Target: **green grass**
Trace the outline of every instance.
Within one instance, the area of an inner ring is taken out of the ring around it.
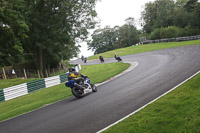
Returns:
[[[191,79],[168,94],[164,96],[155,102],[149,105],[140,111],[114,126],[105,131],[105,133],[161,133],[175,133],[173,132],[182,133],[199,133],[200,131],[200,96],[200,74],[198,74],[198,75]]]
[[[89,60],[94,59],[98,59],[101,54],[104,58],[110,58],[114,57],[115,53],[120,56],[128,55],[133,54],[140,53],[144,52],[157,50],[169,48],[182,46],[191,45],[200,45],[200,40],[194,40],[192,41],[175,42],[161,43],[145,44],[144,45],[134,46],[118,49],[114,50],[99,54],[92,56],[88,58]]]
[[[91,65],[86,66],[82,66],[83,70],[80,71],[84,74],[87,75],[89,75],[87,76],[92,79],[90,80],[95,83],[99,83],[104,81],[122,72],[123,71],[130,66],[130,64],[128,64],[128,67],[126,63],[107,63],[107,64]]]
[[[13,86],[18,85],[24,83],[26,83],[31,81],[38,80],[34,78],[28,79],[24,79],[18,78],[16,79],[12,79],[0,80],[0,89],[2,89]]]
[[[0,121],[2,121],[16,116],[30,111],[55,102],[66,98],[72,95],[71,93],[71,89],[66,87],[65,87],[64,83],[53,87],[42,89],[24,96],[19,97],[5,102],[0,103]],[[81,73],[86,75],[91,79],[92,83],[98,83],[103,81],[123,71],[129,67],[130,66],[125,63],[111,63],[107,64],[93,65],[86,66],[82,66],[82,68]]]

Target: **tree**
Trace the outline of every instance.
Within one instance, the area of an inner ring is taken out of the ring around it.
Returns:
[[[200,29],[200,2],[197,1],[199,0],[189,0],[184,7],[189,14],[189,22],[188,26],[194,29]]]
[[[94,18],[96,17],[96,13],[94,9],[95,4],[97,0],[56,0],[36,0],[32,1],[26,0],[2,0],[0,3],[0,29],[1,37],[0,35],[1,47],[0,53],[1,61],[6,65],[12,65],[17,63],[18,56],[24,58],[25,53],[30,56],[25,59],[33,60],[35,63],[42,77],[46,77],[46,69],[51,67],[51,66],[59,63],[61,59],[68,59],[76,55],[78,51],[78,46],[75,45],[77,40],[82,40],[87,39],[88,29],[94,28],[95,24]]]
[[[157,1],[146,3],[145,6],[143,13],[142,11],[143,29],[148,35],[156,29],[159,29],[166,28],[170,26],[180,27],[181,28],[185,28],[188,33],[185,34],[190,35],[195,35],[200,33],[200,3],[195,0],[175,0],[177,1],[169,0],[155,0]],[[155,35],[157,32],[156,30]]]
[[[90,50],[91,49],[95,51],[94,54],[97,54],[111,50],[115,48],[115,44],[117,43],[117,33],[115,29],[118,27],[113,28],[107,27],[103,28],[105,29],[99,29],[95,30],[93,34],[92,35],[92,42],[91,40],[88,44]]]
[[[186,4],[184,6],[185,9],[189,12],[193,11],[194,8],[195,10],[196,4],[198,0],[188,0]]]
[[[184,7],[189,0],[176,0],[176,4],[177,6],[182,8],[183,7]]]
[[[0,3],[0,65],[3,66],[7,66],[15,64],[20,62],[23,58],[23,53],[22,40],[26,38],[27,38],[27,33],[29,29],[25,21],[24,15],[23,12],[25,8],[24,3],[19,0],[11,1],[13,0],[1,0]]]
[[[96,29],[92,35],[92,40],[87,44],[89,45],[89,49],[91,49],[95,51],[94,54],[98,54],[104,52],[118,48],[126,47],[129,46],[133,45],[139,42],[139,33],[135,26],[135,22],[134,18],[128,17],[130,18],[126,19],[126,24],[120,27],[118,26],[114,26],[116,27],[112,28],[108,26],[103,29]]]
[[[118,34],[119,42],[118,40],[117,48],[120,48],[130,46],[135,44],[139,42],[139,34],[137,28],[136,29],[135,24],[136,26],[134,18],[129,17],[129,18],[125,20],[126,22],[126,24],[120,27],[119,26]]]
[[[173,16],[174,12],[175,4],[173,0],[157,0],[154,2],[150,2],[145,4],[145,7],[143,12],[142,13],[143,27],[144,31],[148,33],[152,32],[155,28],[160,28],[164,27],[173,26]]]
[[[46,69],[51,67],[51,66],[59,63],[61,59],[68,59],[76,55],[78,51],[78,48],[75,44],[77,40],[81,40],[86,39],[88,33],[87,29],[94,28],[95,23],[94,18],[96,14],[94,7],[97,0],[74,0],[76,1],[68,0],[36,0],[32,1],[26,0],[15,0],[17,1],[10,0],[8,1],[4,0],[0,2],[2,6],[0,9],[1,27],[1,33],[4,33],[5,36],[1,36],[1,40],[6,42],[4,44],[5,46],[2,51],[5,49],[10,51],[10,55],[14,57],[14,53],[13,50],[8,48],[11,44],[19,54],[21,52],[28,53],[31,55],[28,59],[33,60],[36,65],[38,70],[40,71],[41,77],[46,77]],[[1,51],[0,55],[5,56]],[[6,38],[12,38],[7,41]],[[8,55],[9,59],[11,59]]]
[[[189,14],[184,8],[177,5],[174,10],[173,19],[173,25],[178,27],[183,28],[187,26],[189,22]]]

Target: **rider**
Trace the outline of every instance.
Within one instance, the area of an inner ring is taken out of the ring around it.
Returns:
[[[86,78],[87,76],[81,74],[75,71],[75,70],[72,66],[70,69],[69,67],[68,81],[72,80],[76,80],[74,81],[79,84],[81,80],[83,83],[83,78]]]
[[[117,60],[118,55],[115,53],[114,58]]]
[[[101,62],[101,63],[105,61],[104,60],[103,55],[102,57],[100,54],[99,59]]]

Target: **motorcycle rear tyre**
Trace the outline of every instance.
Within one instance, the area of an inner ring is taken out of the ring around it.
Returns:
[[[83,90],[81,90],[75,87],[74,86],[71,90],[73,95],[77,98],[78,98],[78,99],[83,97],[84,95],[84,94]]]

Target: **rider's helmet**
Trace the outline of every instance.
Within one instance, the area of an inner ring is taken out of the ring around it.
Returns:
[[[69,67],[69,72],[71,72],[75,71],[75,68],[71,67],[70,69]]]

